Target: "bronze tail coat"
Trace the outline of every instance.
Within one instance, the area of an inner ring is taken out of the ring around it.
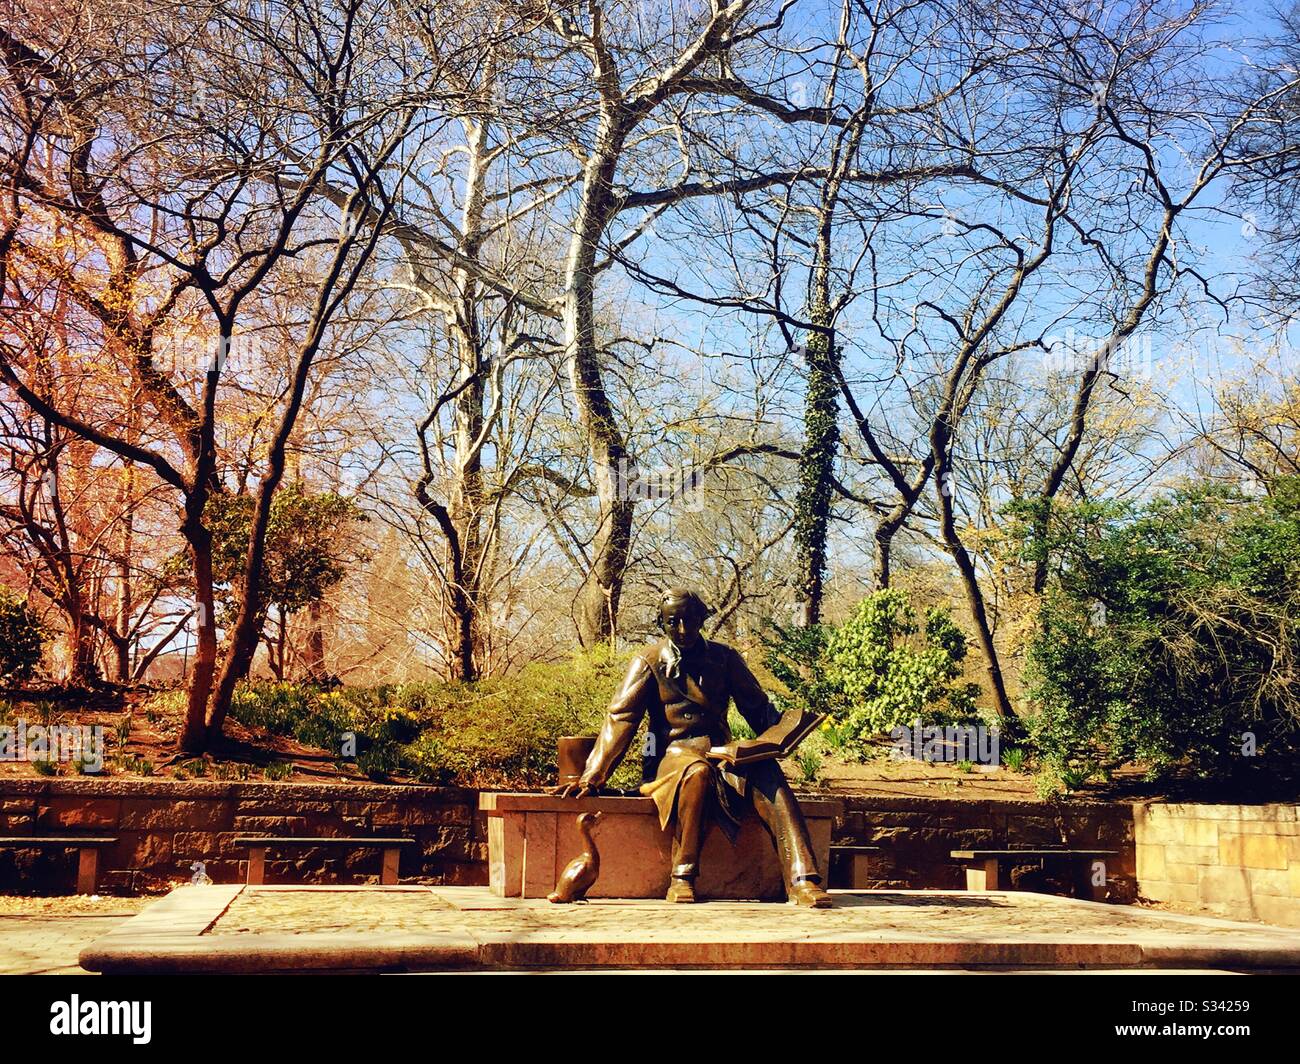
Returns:
[[[733,840],[742,814],[748,782],[743,770],[729,769],[704,757],[706,750],[731,741],[727,706],[732,702],[756,734],[776,723],[781,717],[738,652],[731,647],[702,639],[694,648],[680,655],[667,638],[642,650],[632,661],[620,690],[612,702],[597,741],[584,769],[583,783],[596,786],[603,784],[628,750],[642,718],[648,716],[648,738],[643,761],[643,793],[654,799],[663,828],[672,821],[682,778],[693,763],[704,762],[712,768],[718,806],[722,814],[716,821]]]

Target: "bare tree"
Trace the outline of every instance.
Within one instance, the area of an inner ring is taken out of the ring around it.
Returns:
[[[365,52],[361,41],[381,35],[383,13],[351,3],[341,6],[268,5],[254,11],[221,6],[195,31],[182,4],[145,11],[137,29],[157,42],[153,55],[120,49],[112,31],[88,34],[81,10],[0,33],[10,89],[2,250],[7,268],[14,256],[67,277],[72,291],[102,327],[105,342],[173,438],[163,447],[132,443],[120,421],[94,420],[57,408],[38,392],[8,345],[0,357],[0,374],[29,407],[62,428],[152,472],[182,497],[183,531],[193,562],[199,634],[181,748],[197,751],[218,737],[233,689],[256,645],[260,570],[270,501],[283,473],[285,447],[301,408],[309,373],[334,312],[351,291],[374,247],[378,229],[368,223],[379,168],[398,162],[418,123],[437,121],[437,111],[416,115],[436,90],[436,71],[403,69],[399,59]],[[219,667],[209,530],[202,517],[209,496],[221,488],[216,445],[217,395],[242,308],[282,263],[305,255],[316,256],[318,272],[258,489],[238,613]],[[203,323],[210,345],[196,375],[168,371],[158,349],[183,314]],[[40,237],[53,218],[85,239],[85,256],[65,267],[42,252]],[[329,178],[351,189],[341,224],[312,211],[319,184]],[[209,75],[200,92],[191,83],[195,70]],[[412,88],[432,73],[434,90]]]

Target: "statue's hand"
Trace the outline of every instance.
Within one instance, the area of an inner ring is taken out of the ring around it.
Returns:
[[[584,779],[577,782],[558,786],[552,789],[552,793],[563,798],[575,798],[594,797],[598,793],[600,784]]]

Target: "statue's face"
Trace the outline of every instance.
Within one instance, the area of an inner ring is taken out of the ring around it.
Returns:
[[[672,642],[680,649],[686,649],[694,645],[699,639],[703,621],[698,615],[698,611],[688,602],[670,602],[661,606],[661,617],[664,630]]]

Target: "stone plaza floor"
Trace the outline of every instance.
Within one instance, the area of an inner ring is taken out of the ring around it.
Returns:
[[[836,891],[834,910],[810,911],[772,903],[718,901],[676,906],[655,900],[603,900],[560,907],[541,900],[501,898],[477,887],[297,887],[183,886],[90,941],[80,953],[83,968],[108,972],[368,971],[372,972],[657,969],[816,970],[1190,970],[1251,971],[1300,969],[1300,930],[1181,915],[1024,892]]]
[[[48,898],[0,897],[0,975],[27,974],[84,974],[77,956],[86,945],[128,920],[158,898],[90,897],[75,895]]]

